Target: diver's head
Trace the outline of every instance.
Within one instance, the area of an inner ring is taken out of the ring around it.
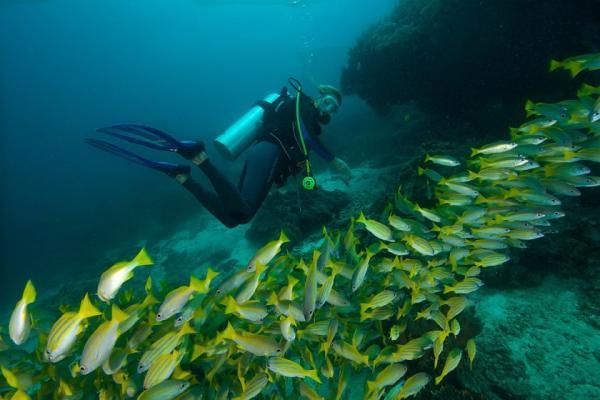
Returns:
[[[342,96],[339,90],[332,86],[326,85],[320,85],[319,88],[319,92],[321,96],[316,100],[316,105],[321,115],[321,123],[325,124],[329,122],[333,114],[337,113],[342,103]]]

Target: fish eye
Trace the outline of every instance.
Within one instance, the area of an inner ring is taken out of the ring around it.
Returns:
[[[80,365],[80,370],[81,372],[85,372],[87,371],[87,367],[82,365],[81,367]]]
[[[160,313],[158,313],[156,317],[157,317],[158,320],[162,319],[162,314]]]
[[[277,348],[276,351],[277,353],[281,352],[281,349]]]

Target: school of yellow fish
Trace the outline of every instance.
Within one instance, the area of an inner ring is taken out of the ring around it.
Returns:
[[[131,260],[116,263],[102,274],[94,296],[85,295],[79,305],[60,307],[61,316],[46,327],[36,319],[36,288],[29,281],[10,318],[7,329],[0,330],[0,399],[108,399],[137,398],[143,400],[289,398],[293,395],[311,399],[404,399],[415,395],[430,384],[437,385],[463,362],[472,367],[477,350],[474,339],[461,337],[460,313],[470,305],[467,296],[483,285],[479,272],[508,263],[511,248],[525,248],[528,241],[544,236],[554,219],[563,217],[559,196],[580,196],[580,188],[600,185],[584,162],[600,162],[600,87],[583,84],[576,99],[551,104],[526,102],[527,122],[511,131],[511,140],[474,148],[464,170],[461,160],[448,156],[428,154],[419,172],[434,189],[431,204],[422,205],[409,201],[399,189],[381,221],[361,214],[342,232],[323,230],[323,242],[308,255],[290,254],[286,234],[262,247],[243,269],[226,276],[209,268],[204,277],[191,277],[188,283],[169,291],[155,286],[149,276],[144,288],[130,287],[133,274],[147,274],[154,261],[144,248]],[[576,75],[582,71],[600,69],[600,54],[591,54],[551,63],[551,69],[564,68]],[[362,391],[349,390],[365,373],[368,378]],[[33,350],[18,352],[29,344]]]

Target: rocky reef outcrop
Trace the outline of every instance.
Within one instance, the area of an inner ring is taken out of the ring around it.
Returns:
[[[395,105],[414,100],[418,106],[433,116],[440,136],[445,133],[444,127],[472,127],[487,133],[491,131],[505,132],[507,121],[519,121],[522,117],[522,107],[527,97],[550,101],[558,99],[566,88],[578,83],[569,81],[566,74],[547,74],[548,60],[578,53],[597,51],[600,41],[600,0],[498,1],[460,0],[401,0],[389,16],[363,33],[350,51],[347,65],[343,70],[342,87],[346,94],[357,94],[380,112],[388,112]]]

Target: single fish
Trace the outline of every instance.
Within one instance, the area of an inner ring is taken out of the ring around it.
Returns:
[[[466,294],[471,293],[479,289],[483,284],[483,283],[480,279],[472,277],[468,277],[462,281],[458,282],[451,286],[447,285],[444,286],[444,294],[448,293],[453,292],[457,294]]]
[[[282,357],[273,357],[268,359],[267,365],[268,369],[274,372],[279,375],[286,377],[297,378],[303,378],[307,377],[313,380],[318,383],[321,383],[321,381],[316,370],[308,370],[304,369],[301,365],[293,361],[286,359]]]
[[[462,352],[459,348],[455,348],[449,353],[441,373],[438,377],[435,378],[435,384],[438,385],[443,379],[446,376],[456,368],[460,362],[462,357]]]
[[[28,311],[28,305],[32,304],[36,299],[36,290],[31,280],[29,280],[26,285],[21,299],[17,303],[11,315],[9,325],[9,336],[16,345],[22,345],[29,337],[31,331],[32,319]]]
[[[244,319],[255,322],[261,321],[268,315],[268,311],[266,307],[261,303],[257,301],[247,302],[242,304],[238,304],[230,295],[225,299],[224,303],[226,307],[225,314],[234,314]]]
[[[361,259],[360,263],[356,268],[353,274],[352,279],[352,292],[357,291],[362,285],[365,279],[369,266],[371,258],[376,254],[371,253],[369,249],[366,250],[366,255]],[[332,297],[333,289],[328,299]]]
[[[306,278],[304,290],[304,302],[303,311],[304,317],[306,321],[310,321],[314,314],[316,308],[317,294],[317,261],[319,257],[320,253],[317,249],[313,253],[313,259],[306,275]]]
[[[469,339],[466,344],[466,349],[470,364],[470,369],[472,369],[472,365],[475,358],[476,352],[476,344],[474,340],[475,339]]]
[[[269,384],[268,377],[265,373],[259,372],[249,381],[245,383],[243,391],[240,395],[233,398],[233,400],[250,400],[260,395],[263,389]]]
[[[471,158],[479,154],[486,154],[484,155],[503,153],[511,150],[517,147],[519,145],[514,142],[496,142],[482,147],[478,149],[476,148],[471,148]]]
[[[335,279],[342,271],[343,265],[338,263],[331,263],[331,267],[332,271],[320,288],[318,290],[317,296],[316,307],[320,309],[327,301],[330,295],[334,285]]]
[[[121,333],[119,329],[119,324],[128,318],[127,314],[120,310],[117,306],[113,304],[112,309],[112,316],[111,320],[103,322],[92,334],[86,342],[81,356],[80,367],[80,374],[86,375],[94,371],[104,363],[109,357],[114,348],[115,344]]]
[[[136,400],[170,400],[174,399],[181,394],[187,390],[190,385],[189,381],[177,380],[167,380],[149,389],[142,392]]]
[[[255,334],[247,332],[243,332],[237,333],[229,322],[227,328],[219,336],[219,342],[225,339],[233,341],[242,349],[258,356],[273,356],[283,353],[281,348],[275,339],[269,336]]]
[[[148,370],[148,369],[157,358],[164,354],[170,353],[179,346],[182,340],[185,335],[195,334],[197,332],[186,322],[179,331],[174,331],[168,332],[151,344],[149,348],[145,351],[139,361],[137,368],[137,373],[142,373]]]
[[[130,261],[121,261],[116,263],[101,275],[97,291],[98,296],[102,301],[107,302],[111,301],[117,294],[122,285],[127,281],[133,277],[133,273],[136,268],[142,266],[149,266],[153,265],[153,260],[148,254],[145,248],[142,248],[138,254]]]
[[[435,164],[444,166],[449,167],[454,167],[460,165],[459,161],[453,157],[445,155],[439,155],[431,156],[427,154],[426,153],[425,162],[430,162]]]
[[[216,290],[216,295],[219,296],[224,295],[238,288],[243,285],[246,281],[252,277],[254,271],[249,271],[245,269],[237,272],[224,281]]]
[[[63,360],[73,347],[78,335],[84,330],[83,323],[86,319],[102,314],[90,301],[87,292],[82,300],[78,312],[66,312],[53,325],[48,336],[45,353],[45,357],[52,363]]]
[[[206,284],[193,276],[190,277],[190,284],[187,286],[181,286],[168,293],[160,306],[155,319],[160,322],[168,319],[174,315],[179,314],[191,298],[196,293],[203,293],[207,288]]]
[[[257,252],[253,258],[249,262],[246,270],[253,273],[256,269],[257,262],[262,264],[267,265],[280,251],[282,245],[289,242],[289,239],[283,231],[281,230],[279,238],[268,243],[260,249]]]
[[[431,379],[428,374],[422,372],[411,376],[405,382],[397,396],[396,399],[401,400],[415,395],[419,392],[428,384]]]
[[[368,367],[369,365],[369,356],[365,354],[361,354],[355,346],[342,341],[334,341],[332,344],[332,348],[335,353],[339,356],[355,363],[364,365]]]
[[[391,229],[387,226],[377,221],[372,219],[367,219],[361,211],[359,216],[356,221],[365,225],[365,227],[372,235],[381,240],[391,242],[395,242]]]
[[[377,376],[374,381],[367,381],[368,392],[372,393],[383,388],[387,386],[393,385],[404,376],[407,370],[406,366],[402,364],[393,364],[384,368]]]
[[[585,70],[594,71],[600,69],[600,53],[594,53],[590,54],[586,54],[568,58],[564,60],[560,61],[555,60],[551,60],[550,65],[550,71],[553,71],[557,69],[564,69],[570,71],[572,77],[576,76],[581,72]]]
[[[241,288],[236,297],[237,303],[241,304],[251,299],[255,292],[258,287],[262,273],[266,270],[267,266],[257,261],[255,265],[254,276],[248,280],[246,282]]]
[[[384,290],[370,298],[368,302],[360,304],[361,313],[363,313],[370,308],[380,308],[386,306],[391,303],[397,298],[397,294],[390,290]]]
[[[143,386],[144,390],[149,389],[168,379],[173,373],[181,361],[184,355],[184,353],[175,350],[170,353],[163,354],[156,359],[151,365],[145,375]]]

